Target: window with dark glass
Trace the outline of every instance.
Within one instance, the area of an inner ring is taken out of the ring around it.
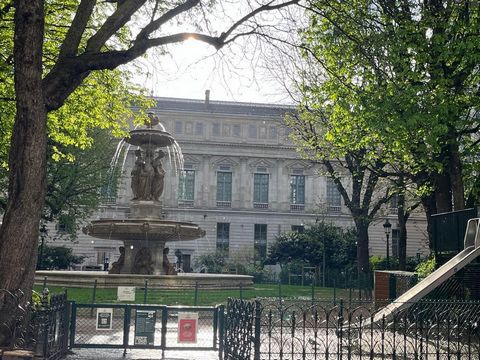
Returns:
[[[213,123],[212,126],[212,135],[215,136],[220,136],[220,124],[218,123]]]
[[[183,132],[183,126],[182,122],[178,121],[176,121],[175,124],[175,133],[180,134]]]
[[[304,225],[293,225],[292,224],[291,229],[293,232],[303,233],[304,231]]]
[[[228,223],[217,223],[217,233],[216,244],[216,248],[218,251],[222,251],[228,253],[229,249],[229,236],[230,224]]]
[[[398,229],[392,229],[392,236],[391,240],[392,252],[391,250],[392,255],[394,258],[398,258],[399,256],[399,248],[400,230]]]
[[[290,198],[291,204],[304,204],[305,202],[305,176],[303,175],[291,175],[290,184]]]
[[[327,178],[327,204],[330,210],[339,212],[341,209],[341,195],[337,187],[332,178]]]
[[[265,174],[255,173],[254,176],[254,200],[253,198],[254,203],[268,203],[269,183],[269,174]]]
[[[267,224],[254,224],[254,257],[255,261],[261,261],[265,260],[267,253]]]
[[[231,202],[232,188],[232,173],[230,172],[222,171],[218,171],[217,174],[217,202]]]
[[[195,125],[195,134],[198,135],[203,135],[204,129],[203,131],[204,127],[203,129],[203,123],[199,122],[198,121]]]
[[[179,179],[179,200],[194,201],[195,179],[195,170],[183,170]]]

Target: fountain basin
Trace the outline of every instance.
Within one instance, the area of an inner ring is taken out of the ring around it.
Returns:
[[[107,272],[95,271],[51,271],[44,270],[40,271],[36,271],[35,280],[35,285],[42,285],[46,279],[47,287],[86,288],[92,288],[96,280],[98,288],[115,288],[119,286],[127,286],[144,287],[147,279],[149,288],[162,289],[194,289],[196,284],[202,289],[230,289],[249,288],[253,286],[253,277],[246,275],[222,274],[186,273],[180,273],[176,275],[150,275],[128,274],[108,274]]]
[[[138,129],[130,131],[130,137],[126,138],[126,141],[131,144],[137,146],[145,146],[164,147],[171,146],[175,141],[171,134],[165,131],[154,129]]]
[[[125,219],[121,220],[115,219],[107,219],[93,220],[90,224],[83,228],[83,232],[87,235],[102,239],[140,241],[161,241],[166,242],[192,240],[205,236],[205,230],[201,229],[198,225],[191,223],[166,220],[151,218],[152,219],[145,218],[141,219]]]

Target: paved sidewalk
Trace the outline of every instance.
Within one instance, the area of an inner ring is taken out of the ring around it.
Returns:
[[[129,349],[125,357],[123,357],[123,349],[73,349],[71,354],[67,355],[66,360],[93,360],[97,359],[106,360],[152,360],[161,359],[162,354],[162,350],[151,350]],[[219,360],[218,351],[183,351],[172,350],[168,351],[165,351],[165,360]]]

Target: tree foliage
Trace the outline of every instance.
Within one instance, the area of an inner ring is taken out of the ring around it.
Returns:
[[[247,1],[245,7],[235,7],[229,15],[224,12],[234,6],[224,1],[215,2],[198,0],[172,1],[144,0],[99,1],[93,0],[70,0],[62,2],[39,0],[2,0],[0,4],[1,21],[13,23],[13,32],[6,35],[9,40],[1,42],[0,47],[13,46],[12,58],[5,57],[1,66],[13,62],[15,118],[11,131],[2,129],[2,139],[11,138],[8,159],[8,197],[0,233],[0,288],[15,291],[22,288],[28,296],[33,285],[40,220],[44,201],[47,175],[46,168],[48,137],[69,146],[71,138],[81,148],[88,145],[86,121],[89,125],[119,129],[131,119],[110,102],[119,97],[109,98],[108,80],[103,82],[102,73],[110,80],[111,71],[145,54],[148,49],[179,43],[187,39],[196,39],[219,49],[241,37],[256,33],[261,25],[261,15],[297,3],[299,0]],[[77,115],[78,110],[94,108],[97,103],[108,107],[103,115],[115,117],[116,122],[107,123],[100,113],[94,120]],[[68,103],[78,96],[91,90],[97,81],[107,86],[88,101]],[[0,331],[0,345],[8,340],[8,329]],[[0,317],[9,314],[0,296]],[[125,95],[120,98],[125,103]]]
[[[320,222],[310,227],[301,232],[289,232],[283,233],[277,236],[275,241],[270,247],[266,263],[277,263],[285,265],[291,262],[299,261],[312,266],[321,266],[325,252],[326,268],[331,269],[342,269],[355,263],[356,255],[355,233],[352,229],[346,230],[324,222]]]
[[[394,2],[379,0],[360,0],[351,2],[335,1],[317,1],[313,3],[309,26],[304,33],[304,53],[322,69],[320,78],[307,77],[303,88],[305,95],[304,104],[315,110],[328,113],[329,127],[324,129],[323,138],[334,149],[341,152],[347,149],[369,149],[368,158],[384,160],[393,167],[401,166],[424,194],[434,191],[436,211],[445,211],[464,208],[464,182],[471,184],[471,178],[478,165],[472,154],[478,151],[478,140],[471,135],[478,131],[478,117],[479,99],[478,94],[480,54],[480,38],[478,32],[480,18],[478,2],[449,0]]]
[[[69,269],[72,265],[82,264],[84,257],[82,256],[77,256],[73,254],[72,249],[64,246],[57,246],[43,245],[43,249],[39,249],[39,257],[38,262],[40,269],[55,270],[65,270]]]

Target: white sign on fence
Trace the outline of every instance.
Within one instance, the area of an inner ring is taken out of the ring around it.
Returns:
[[[113,310],[113,308],[97,308],[96,325],[96,330],[112,330]]]
[[[123,286],[118,286],[117,293],[117,300],[120,301],[135,301],[135,287]]]

